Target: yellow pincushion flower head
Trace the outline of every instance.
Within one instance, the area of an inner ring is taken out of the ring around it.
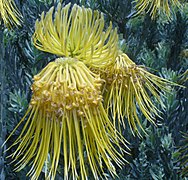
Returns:
[[[103,14],[97,11],[92,11],[91,9],[78,6],[75,4],[72,8],[70,3],[62,8],[59,3],[57,9],[54,13],[54,7],[51,8],[45,15],[44,11],[41,16],[41,20],[36,22],[35,28],[35,32],[33,36],[33,42],[36,47],[40,50],[54,54],[55,54],[61,57],[72,57],[82,61],[89,66],[98,67],[103,67],[109,64],[114,60],[117,55],[118,49],[117,47],[118,39],[117,31],[112,29],[112,23],[104,32],[104,19]]]
[[[0,21],[1,19],[3,20],[5,25],[9,28],[12,28],[12,26],[17,26],[22,25],[19,23],[23,20],[20,19],[22,19],[22,15],[21,14],[16,6],[15,2],[12,0],[0,0]]]
[[[59,58],[47,65],[38,75],[34,76],[34,82],[32,86],[33,95],[28,109],[25,115],[13,132],[27,118],[27,121],[20,135],[13,145],[18,144],[17,150],[10,156],[17,162],[15,166],[17,171],[23,169],[27,164],[31,163],[32,166],[28,174],[33,179],[37,179],[39,176],[45,163],[49,155],[51,160],[51,165],[48,174],[46,178],[50,178],[54,179],[58,165],[60,156],[60,151],[63,152],[64,160],[64,179],[68,179],[68,172],[71,171],[73,179],[77,179],[80,175],[82,179],[87,179],[87,167],[86,160],[89,165],[95,179],[99,179],[99,176],[104,172],[103,168],[105,165],[112,175],[116,175],[115,166],[114,168],[113,162],[115,162],[120,168],[124,161],[122,156],[122,152],[116,149],[122,150],[120,147],[120,143],[126,146],[126,142],[122,136],[117,133],[113,125],[109,119],[103,107],[102,100],[101,89],[102,81],[99,76],[91,72],[82,62],[72,58]],[[80,172],[77,172],[77,167],[79,164]]]
[[[163,13],[165,15],[170,19],[172,6],[181,7],[181,5],[179,1],[180,0],[135,0],[136,4],[135,8],[136,8],[138,12],[137,14],[139,14],[145,11],[149,12],[153,20],[155,18],[157,14]]]
[[[110,66],[106,68],[105,73],[103,71],[102,76],[106,81],[106,86],[104,92],[104,104],[107,109],[111,114],[115,125],[117,120],[120,128],[121,123],[125,129],[124,118],[126,117],[129,125],[133,134],[137,133],[137,134],[141,136],[140,131],[139,133],[139,128],[145,132],[137,114],[138,108],[143,114],[150,122],[155,123],[155,117],[159,116],[160,112],[152,101],[150,97],[152,94],[155,99],[158,102],[164,107],[164,105],[161,100],[161,94],[164,92],[170,92],[170,87],[173,83],[169,81],[152,74],[142,67],[137,65],[124,53],[120,52],[120,53],[116,59],[115,64]]]

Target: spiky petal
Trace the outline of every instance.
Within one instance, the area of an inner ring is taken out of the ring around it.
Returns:
[[[20,19],[22,19],[22,15],[21,14],[16,6],[15,2],[12,0],[0,0],[0,21],[2,17],[2,21],[3,20],[5,25],[9,28],[12,28],[12,26],[17,26],[22,24],[19,23],[23,20]]]
[[[43,12],[41,16],[41,20],[36,22],[35,28],[35,32],[33,36],[33,41],[35,46],[40,50],[61,56],[68,57],[73,57],[82,61],[86,64],[90,66],[99,67],[103,67],[109,64],[114,60],[117,55],[118,49],[117,51],[118,36],[116,30],[112,30],[112,23],[104,32],[104,19],[103,14],[97,11],[93,11],[88,8],[81,7],[75,4],[71,10],[71,3],[62,8],[60,4],[59,4],[53,18],[54,8],[53,6],[46,14]]]
[[[173,5],[174,6],[181,7],[181,5],[179,1],[180,0],[135,0],[136,5],[135,8],[136,8],[138,12],[137,14],[139,14],[145,11],[148,13],[149,12],[153,20],[155,18],[157,14],[163,13],[164,14],[169,18],[170,18]]]
[[[125,128],[124,120],[125,116],[128,120],[128,123],[130,127],[133,134],[136,132],[140,135],[139,130],[140,127],[144,132],[144,130],[138,116],[138,108],[143,114],[151,123],[155,123],[155,117],[159,116],[160,112],[152,101],[150,96],[153,95],[154,99],[160,104],[164,107],[164,104],[162,103],[161,96],[164,92],[170,92],[170,87],[173,83],[168,81],[153,74],[149,72],[144,68],[135,64],[126,54],[120,53],[121,54],[117,57],[114,65],[106,68],[106,70],[102,73],[102,77],[106,80],[106,84],[104,96],[104,103],[109,112],[111,113],[115,124],[118,118],[118,125],[122,124]]]
[[[34,82],[32,86],[33,95],[27,112],[20,123],[24,121],[28,117],[25,125],[20,135],[13,145],[18,144],[17,150],[10,156],[17,161],[15,170],[19,171],[24,168],[27,164],[31,163],[32,166],[28,174],[33,179],[37,179],[41,172],[45,162],[50,155],[51,165],[49,170],[48,177],[54,179],[59,162],[60,152],[63,151],[64,161],[64,179],[68,179],[68,172],[72,171],[73,179],[77,179],[80,175],[83,180],[88,178],[86,160],[87,160],[95,179],[99,179],[100,174],[104,171],[104,164],[112,175],[116,174],[115,168],[112,162],[115,162],[120,168],[124,161],[121,153],[117,149],[121,147],[119,143],[123,143],[126,146],[124,138],[117,132],[108,117],[103,107],[102,102],[101,89],[102,81],[99,76],[93,73],[81,62],[71,58],[60,58],[53,62],[49,63],[39,74],[34,77]],[[77,172],[77,164],[80,168],[80,172]]]

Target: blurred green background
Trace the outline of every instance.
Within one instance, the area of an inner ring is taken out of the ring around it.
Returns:
[[[119,40],[119,47],[134,61],[138,64],[149,67],[151,72],[172,81],[188,87],[188,72],[185,73],[188,68],[188,3],[182,0],[182,10],[172,7],[173,12],[170,21],[162,14],[152,20],[148,14],[143,13],[137,16],[134,7],[134,1],[130,0],[65,0],[61,2],[65,4],[70,2],[99,10],[104,13],[106,24],[112,21],[113,25],[118,28]],[[163,119],[156,118],[157,127],[148,123],[141,114],[139,116],[145,126],[148,135],[143,135],[143,138],[133,137],[128,128],[121,133],[129,140],[132,156],[128,157],[130,164],[126,164],[122,169],[117,169],[119,179],[124,180],[186,180],[188,163],[188,134],[188,116],[188,88],[173,87],[171,94],[166,94],[166,98],[163,99],[166,108],[157,107],[163,112]],[[16,3],[24,18],[22,27],[9,31],[1,22],[0,27],[0,86],[1,90],[0,105],[0,144],[2,144],[6,138],[18,123],[26,111],[31,95],[30,85],[32,84],[32,77],[40,71],[47,63],[55,58],[55,55],[50,54],[39,51],[33,46],[31,38],[34,31],[35,23],[36,19],[39,18],[42,11],[48,11],[50,7],[58,3],[51,0],[17,0]],[[0,179],[14,180],[19,179],[21,180],[30,179],[26,176],[27,168],[17,173],[13,171],[14,167],[10,162],[10,160],[5,158],[13,149],[6,153],[2,152],[11,145],[18,136],[22,127],[19,128],[4,147],[0,149]],[[57,180],[63,179],[63,161],[60,160],[57,176]],[[112,179],[107,171],[106,171],[108,178]],[[39,179],[44,179],[43,173]],[[87,179],[93,179],[92,175]]]

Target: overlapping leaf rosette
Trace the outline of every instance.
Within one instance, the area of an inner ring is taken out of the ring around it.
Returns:
[[[151,94],[160,102],[160,91],[169,91],[169,86],[171,83],[150,73],[145,69],[137,65],[129,59],[127,55],[119,51],[118,46],[118,37],[116,29],[113,29],[111,22],[108,28],[105,29],[103,13],[75,5],[68,4],[64,8],[59,3],[57,8],[53,7],[46,13],[42,12],[41,19],[36,21],[35,32],[33,36],[33,44],[40,50],[57,55],[59,57],[42,69],[40,73],[33,77],[32,96],[27,112],[10,136],[14,133],[17,128],[21,123],[25,122],[22,132],[12,146],[17,146],[16,151],[10,155],[15,163],[15,170],[18,171],[30,164],[31,168],[28,174],[33,179],[38,179],[45,163],[50,160],[50,166],[46,175],[46,179],[54,179],[56,174],[60,158],[63,158],[64,164],[64,179],[68,179],[70,174],[73,179],[88,179],[88,163],[94,179],[104,178],[106,169],[114,177],[116,175],[116,166],[122,167],[126,160],[123,155],[129,152],[125,138],[121,135],[116,127],[116,121],[120,127],[127,117],[132,132],[138,132],[137,125],[142,126],[137,114],[137,107],[141,110],[147,119],[153,123],[155,119],[155,115],[159,112],[150,98]]]

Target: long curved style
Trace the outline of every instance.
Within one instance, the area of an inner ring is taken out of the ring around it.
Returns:
[[[70,58],[60,58],[53,62],[49,63],[38,75],[34,76],[34,82],[32,86],[33,95],[27,111],[25,115],[18,125],[9,137],[10,137],[21,123],[27,119],[26,123],[23,128],[21,133],[12,146],[18,145],[16,151],[9,156],[16,162],[15,167],[15,171],[19,171],[27,165],[31,163],[32,165],[28,175],[37,180],[45,164],[50,160],[50,166],[46,175],[46,179],[55,179],[57,169],[60,157],[60,152],[63,152],[64,166],[64,179],[68,179],[69,171],[71,171],[73,179],[77,179],[79,176],[83,179],[87,179],[88,175],[87,165],[88,163],[95,179],[98,179],[104,172],[104,166],[106,166],[112,176],[116,175],[116,169],[113,163],[120,167],[126,162],[122,153],[127,151],[121,148],[120,144],[124,146],[128,151],[127,142],[117,131],[111,122],[103,106],[102,102],[101,87],[103,82],[98,75],[94,74],[85,66],[83,62]],[[79,164],[80,171],[76,170]]]
[[[15,2],[12,0],[0,0],[0,19],[2,19],[5,25],[10,29],[14,26],[20,26],[22,21],[22,16],[17,7],[16,6]]]
[[[71,10],[71,3],[62,8],[61,4],[58,4],[57,10],[54,11],[54,7],[51,8],[45,15],[44,11],[41,16],[41,21],[37,20],[35,27],[35,32],[33,36],[33,43],[39,50],[55,54],[61,57],[73,57],[78,59],[83,62],[89,66],[98,67],[104,67],[112,63],[117,55],[118,51],[118,39],[117,30],[112,28],[112,22],[105,32],[104,27],[104,19],[103,14],[98,11],[93,11],[88,8],[81,7],[75,4]],[[54,18],[52,17],[54,12]]]
[[[179,7],[180,9],[181,5],[179,1],[180,0],[135,0],[136,5],[135,6],[136,11],[137,9],[137,14],[144,13],[142,12],[146,11],[146,13],[150,13],[150,17],[151,16],[153,20],[157,15],[158,14],[162,13],[170,19],[172,12],[173,5],[174,6]]]
[[[127,118],[130,128],[133,134],[137,133],[140,137],[141,135],[139,131],[140,128],[144,133],[145,131],[139,119],[138,114],[138,110],[142,112],[142,113],[151,123],[155,124],[156,117],[160,117],[161,112],[158,109],[155,104],[152,100],[153,98],[157,102],[163,107],[166,108],[162,101],[161,97],[163,97],[166,92],[170,92],[172,86],[178,85],[174,83],[157,76],[149,72],[141,66],[137,65],[124,53],[120,52],[116,59],[115,63],[105,69],[105,70],[101,71],[101,77],[105,79],[106,83],[104,90],[104,104],[107,110],[111,114],[114,121],[114,127],[117,123],[118,120],[118,126],[123,125],[124,129],[125,127],[124,119]]]

